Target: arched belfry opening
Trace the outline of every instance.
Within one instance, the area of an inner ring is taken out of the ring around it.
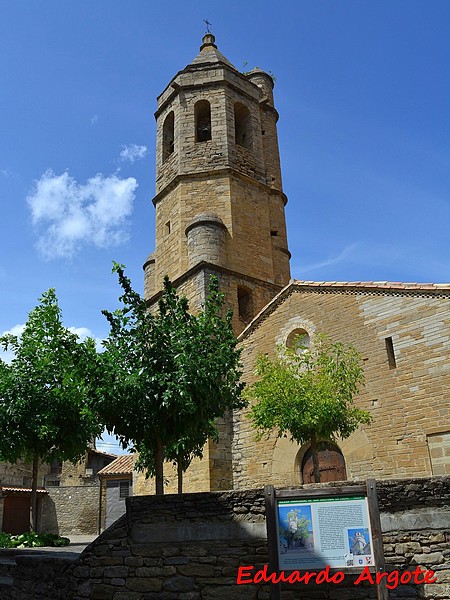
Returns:
[[[345,460],[343,455],[337,444],[330,442],[318,442],[318,454],[319,468],[321,483],[335,481],[345,481],[347,478]],[[304,454],[300,467],[301,483],[314,483],[314,470],[312,452],[310,447]]]
[[[252,135],[251,116],[249,109],[244,105],[238,102],[236,102],[234,106],[235,134],[235,143],[240,146],[248,149],[252,149],[253,143]]]
[[[170,155],[174,152],[174,113],[172,110],[166,117],[163,124],[162,154],[163,162],[167,160]]]
[[[212,139],[211,127],[211,110],[210,103],[206,100],[201,100],[196,102],[194,110],[195,114],[195,142],[201,142],[208,141]]]

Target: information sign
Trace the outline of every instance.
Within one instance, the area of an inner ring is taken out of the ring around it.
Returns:
[[[280,490],[275,490],[273,486],[265,486],[267,532],[269,556],[268,572],[273,573],[271,597],[275,600],[281,599],[280,582],[308,581],[314,576],[317,584],[327,581],[333,583],[342,582],[346,573],[361,574],[381,574],[385,572],[381,526],[377,499],[375,479],[366,480],[366,485],[352,485]],[[376,577],[378,600],[388,600],[388,593],[384,577]]]
[[[285,571],[301,569],[319,569],[328,566],[333,569],[372,566],[374,563],[372,539],[367,498],[360,496],[349,497],[334,497],[306,499],[289,499],[277,498],[278,568]]]

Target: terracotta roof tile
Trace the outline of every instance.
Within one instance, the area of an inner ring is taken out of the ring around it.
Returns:
[[[391,289],[414,290],[446,290],[450,289],[450,284],[421,283],[409,282],[370,281],[362,282],[350,282],[344,281],[340,282],[336,281],[321,281],[319,282],[294,279],[290,282],[296,286],[321,287],[340,287],[353,288],[358,287],[380,289]]]
[[[1,492],[5,492],[24,493],[31,493],[32,489],[31,488],[27,488],[15,486],[1,486],[0,489]],[[44,494],[48,494],[48,491],[45,489],[39,488],[36,490],[38,494],[39,493]]]
[[[105,456],[117,458],[117,454],[107,452],[99,450],[95,448],[91,448],[87,451],[89,452],[102,455]]]
[[[129,454],[127,455],[122,455],[118,457],[113,461],[98,472],[98,475],[111,475],[128,474],[132,474],[133,470],[134,454]]]

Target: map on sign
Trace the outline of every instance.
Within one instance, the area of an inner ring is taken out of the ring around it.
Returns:
[[[277,499],[277,531],[279,543],[278,552],[280,570],[301,570],[328,566],[335,569],[372,566],[374,562],[367,497],[349,497],[306,499]]]

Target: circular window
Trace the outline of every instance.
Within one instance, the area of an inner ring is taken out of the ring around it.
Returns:
[[[310,344],[310,336],[306,330],[297,328],[291,331],[286,341],[286,345],[297,352],[298,355],[304,352],[309,348]]]

